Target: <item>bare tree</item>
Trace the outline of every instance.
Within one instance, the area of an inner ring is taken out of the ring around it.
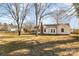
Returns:
[[[36,36],[38,36],[38,26],[37,28],[38,24],[38,6],[36,2],[34,5],[35,10],[36,22]]]
[[[22,26],[24,21],[25,20],[27,15],[28,15],[29,5],[30,4],[26,4],[14,3],[8,3],[10,4],[0,5],[6,9],[4,10],[7,10],[6,14],[7,12],[7,16],[11,17],[12,19],[16,21],[18,29],[18,35],[22,34],[21,33]]]
[[[38,34],[38,30],[39,26],[41,28],[40,26],[42,22],[41,20],[45,17],[51,13],[47,13],[49,12],[47,11],[51,5],[52,4],[42,3],[36,3],[34,4],[35,10],[36,22],[36,37]],[[42,34],[42,31],[41,32]]]
[[[67,13],[67,10],[64,9],[57,9],[55,10],[51,13],[51,17],[54,18],[56,20],[56,23],[57,25],[56,25],[56,35],[58,32],[57,32],[58,31],[58,24],[63,23],[63,21],[65,21],[68,17],[70,17],[70,15],[66,14]],[[65,19],[64,17],[66,17]],[[64,15],[65,15],[65,16]],[[64,16],[64,17],[63,16]],[[67,17],[66,17],[67,16]],[[69,21],[69,20],[68,21]]]

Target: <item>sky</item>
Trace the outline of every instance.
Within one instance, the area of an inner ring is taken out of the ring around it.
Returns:
[[[72,4],[71,3],[57,3],[57,6],[53,6],[53,5],[48,9],[51,11],[53,10],[60,7],[60,8],[64,8],[67,9],[71,7]],[[70,24],[71,28],[77,29],[76,28],[79,28],[78,22],[77,21],[78,21],[78,18],[76,16],[73,16],[71,18],[69,18],[70,19],[69,24]],[[9,18],[6,17],[0,17],[0,21],[1,23],[9,23],[10,24],[10,23],[15,23],[15,21]],[[55,23],[55,22],[52,17],[48,17],[43,20],[43,22],[44,24],[52,24]],[[29,16],[27,17],[28,21],[31,20],[32,22],[35,22],[35,17],[33,12],[34,12],[33,8],[31,8],[31,14],[30,14],[31,16]],[[0,8],[0,10],[1,12],[5,12],[5,10]],[[32,15],[31,14],[32,14]]]

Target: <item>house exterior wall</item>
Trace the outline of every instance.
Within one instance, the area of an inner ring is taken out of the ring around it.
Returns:
[[[46,28],[46,32],[42,32],[45,34],[56,34],[56,28]],[[52,33],[51,31],[52,29]]]
[[[56,34],[56,27],[54,26],[44,26],[43,30],[43,34]],[[45,32],[45,30],[46,30],[46,31]]]
[[[58,25],[57,28],[58,26],[57,33],[58,34],[70,34],[71,32],[70,26],[66,25]],[[64,30],[64,32],[61,31],[62,27]]]
[[[12,25],[8,25],[8,31],[11,32],[15,32],[19,29],[17,27]]]
[[[71,32],[70,26],[68,25],[61,25],[63,24],[57,26],[57,33],[56,30],[56,26],[44,26],[43,29],[43,34],[70,34]],[[61,31],[62,27],[64,30],[64,32]],[[52,33],[51,31],[52,28]],[[45,30],[46,30],[46,31],[45,32]]]

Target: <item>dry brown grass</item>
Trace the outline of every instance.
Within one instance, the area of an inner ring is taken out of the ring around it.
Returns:
[[[23,35],[19,36],[16,34],[9,33],[11,34],[7,33],[0,33],[0,55],[34,55],[38,56],[41,55],[41,56],[45,55],[49,56],[47,55],[52,56],[57,55],[61,56],[59,55],[69,55],[67,56],[72,55],[79,55],[79,41],[76,39],[71,36],[73,35],[61,35],[57,36],[53,35],[45,35],[41,36],[40,34],[37,38],[35,35]]]

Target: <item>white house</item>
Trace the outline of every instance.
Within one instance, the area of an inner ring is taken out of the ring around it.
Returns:
[[[12,32],[16,32],[17,30],[17,26],[12,24],[9,24],[8,27],[8,31]]]
[[[44,25],[43,26],[43,34],[70,34],[71,33],[71,29],[69,24],[46,24]]]
[[[17,32],[18,30],[18,29],[17,25],[9,24],[8,27],[8,31],[11,32]],[[22,27],[21,31],[24,32]]]

